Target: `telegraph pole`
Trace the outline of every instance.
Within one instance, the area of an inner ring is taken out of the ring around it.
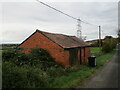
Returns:
[[[77,25],[78,28],[77,33],[77,37],[81,39],[82,39],[82,35],[81,28],[81,20],[79,19],[77,19],[78,24]]]
[[[99,24],[99,46],[100,48],[102,44],[101,37],[101,26]]]

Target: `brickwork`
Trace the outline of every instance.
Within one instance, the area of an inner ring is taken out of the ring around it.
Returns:
[[[68,61],[69,57],[68,59],[69,55],[69,52],[68,51],[64,51],[64,49],[53,42],[40,33],[38,32],[37,32],[34,34],[28,39],[23,43],[19,46],[22,48],[24,48],[23,51],[24,52],[26,53],[30,51],[31,48],[42,48],[48,51],[50,54],[55,60],[57,62],[63,65],[64,66],[69,66],[69,61],[68,63],[69,59]]]
[[[25,49],[23,49],[23,52],[26,53],[30,52],[31,48],[42,48],[48,51],[50,55],[54,58],[56,62],[64,66],[65,67],[71,66],[70,65],[69,63],[70,59],[70,53],[69,49],[66,50],[62,47],[56,43],[51,40],[47,37],[41,33],[36,31],[34,34],[33,34],[27,39],[22,43],[18,46]],[[87,61],[88,57],[89,55],[90,57],[90,47],[86,47],[84,48],[78,49],[78,54],[77,52],[78,56],[77,54],[78,58],[78,62],[80,65],[80,61],[84,62]],[[80,57],[81,55],[81,59]]]

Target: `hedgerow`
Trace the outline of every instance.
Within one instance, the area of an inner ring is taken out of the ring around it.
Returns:
[[[49,87],[51,85],[51,81],[53,81],[55,77],[57,77],[66,74],[66,70],[61,66],[57,64],[54,60],[49,54],[46,50],[40,49],[32,49],[31,52],[26,54],[21,52],[21,50],[17,49],[13,50],[10,50],[6,52],[3,52],[2,56],[3,62],[2,68],[3,72],[2,74],[3,79],[2,77],[3,84],[2,82],[3,88],[34,88]]]
[[[27,65],[19,66],[16,65],[11,62],[10,62],[6,61],[8,62],[3,62],[2,75],[3,73],[2,80],[2,87],[5,88],[34,88],[47,87],[49,84],[50,79],[48,75],[47,76],[46,72],[43,71],[38,68],[31,67]]]

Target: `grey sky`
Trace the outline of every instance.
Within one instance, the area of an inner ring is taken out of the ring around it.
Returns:
[[[1,40],[0,43],[20,43],[24,40],[37,29],[48,32],[56,33],[60,33],[70,35],[76,35],[77,27],[77,21],[72,19],[53,10],[35,1],[36,2],[2,2],[0,5],[1,6],[2,5],[1,13],[2,17],[2,24],[1,22],[2,27],[1,32],[2,32],[2,36],[0,35]],[[102,35],[103,39],[105,35],[111,35],[114,37],[116,37],[116,32],[118,25],[118,3],[116,2],[45,2],[48,4],[60,10],[77,18],[79,17],[81,19],[90,23],[103,26],[102,27],[102,31],[103,31]],[[98,37],[98,27],[91,26],[86,24],[82,23],[82,34],[83,36],[87,36],[87,40],[97,39]]]

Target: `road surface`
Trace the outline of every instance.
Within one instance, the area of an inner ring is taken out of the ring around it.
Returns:
[[[119,84],[118,86],[118,81],[120,80],[118,77],[120,77],[118,71],[119,70],[120,70],[118,67],[120,63],[120,45],[117,45],[116,52],[116,53],[108,63],[99,71],[95,74],[95,76],[90,79],[86,81],[82,87],[83,88],[119,88],[117,87],[120,86]]]

